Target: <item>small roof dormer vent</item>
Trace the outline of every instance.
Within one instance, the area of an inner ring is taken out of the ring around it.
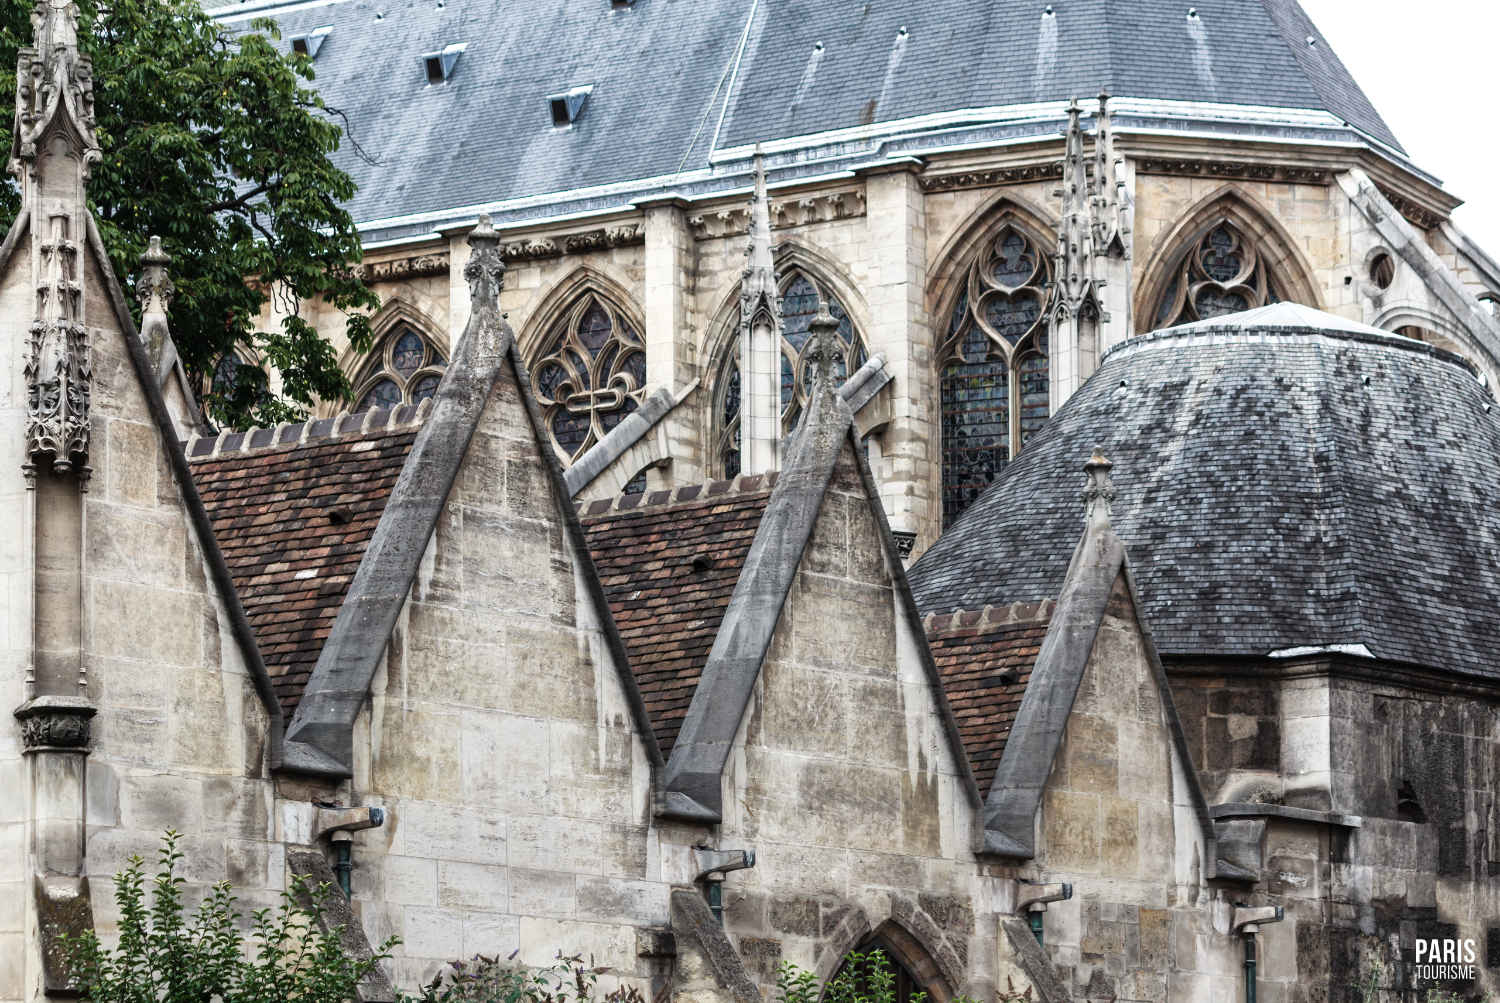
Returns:
[[[313,29],[306,33],[293,35],[290,40],[291,48],[294,53],[305,55],[312,59],[316,59],[318,52],[327,36],[332,32],[332,25],[325,25]]]
[[[427,83],[434,84],[445,82],[451,77],[460,55],[465,51],[467,43],[453,43],[436,52],[425,54],[423,60]]]
[[[549,96],[548,101],[553,127],[561,128],[568,127],[580,118],[587,100],[593,89],[593,84],[573,88],[567,91]]]

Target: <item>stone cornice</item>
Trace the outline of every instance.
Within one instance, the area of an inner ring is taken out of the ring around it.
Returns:
[[[532,238],[502,243],[499,250],[506,261],[536,260],[644,243],[644,229],[638,222],[597,228],[572,234]]]
[[[1326,168],[1282,163],[1249,162],[1177,157],[1143,157],[1136,160],[1137,174],[1192,176],[1244,180],[1253,180],[1325,185],[1332,181],[1332,172]]]
[[[1447,216],[1424,206],[1414,200],[1401,195],[1387,186],[1377,185],[1378,190],[1408,221],[1424,230],[1431,230],[1442,224]]]
[[[449,255],[446,249],[398,258],[363,262],[355,267],[354,273],[368,283],[403,280],[433,275],[447,275],[449,271]]]
[[[770,201],[771,229],[783,229],[811,223],[862,217],[866,211],[866,194],[858,188]],[[748,206],[736,205],[720,209],[695,213],[687,218],[695,239],[700,240],[742,235],[748,232],[749,216]]]
[[[934,175],[923,174],[918,180],[922,190],[929,193],[1017,184],[1061,178],[1064,172],[1061,161],[963,171]]]

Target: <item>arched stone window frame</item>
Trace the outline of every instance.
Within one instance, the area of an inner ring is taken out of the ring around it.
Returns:
[[[446,348],[420,326],[403,317],[396,317],[384,327],[354,380],[354,412],[362,412],[376,408],[418,403],[434,394],[449,361]]]
[[[851,953],[869,953],[875,950],[883,950],[892,962],[905,970],[931,1003],[952,1003],[957,987],[963,984],[965,971],[952,950],[940,946],[945,939],[945,934],[915,908],[907,909],[909,915],[924,932],[922,936],[894,918],[887,918],[872,928],[871,918],[860,907],[853,907],[820,950],[815,968],[818,984],[825,986],[837,975]]]
[[[1248,193],[1230,183],[1215,190],[1187,210],[1172,227],[1158,238],[1138,281],[1133,306],[1138,333],[1184,322],[1181,316],[1190,283],[1184,282],[1184,268],[1190,266],[1189,255],[1200,249],[1207,238],[1221,227],[1228,227],[1251,252],[1258,275],[1244,276],[1255,281],[1218,283],[1220,287],[1254,290],[1261,302],[1250,302],[1250,308],[1270,302],[1269,296],[1323,310],[1323,301],[1310,262],[1287,231]],[[1170,316],[1163,324],[1156,321],[1165,309]]]
[[[738,455],[739,431],[739,282],[735,283],[714,318],[710,368],[713,377],[710,389],[709,455],[714,476],[727,478],[738,475],[729,457]],[[811,249],[792,242],[782,242],[775,251],[779,291],[782,297],[784,329],[790,327],[786,296],[799,279],[807,281],[849,334],[840,382],[869,358],[863,299],[851,283],[844,280],[833,265]],[[784,336],[781,348],[783,390],[787,389],[790,374],[791,397],[783,404],[780,427],[783,437],[791,434],[807,400],[810,376],[805,352],[808,342],[790,343]],[[817,311],[813,301],[810,313],[803,311],[797,336],[805,335],[805,322]]]
[[[623,292],[589,269],[582,269],[559,282],[532,320],[523,339],[533,394],[541,411],[544,432],[564,465],[573,463],[643,402],[647,386],[645,330],[643,317]]]
[[[944,526],[950,523],[1043,426],[1050,415],[1050,352],[1047,317],[1052,305],[1052,253],[1055,241],[1026,207],[1002,198],[988,208],[987,219],[947,255],[947,287],[936,312],[934,365],[941,460],[939,470]],[[958,443],[958,433],[983,423],[959,420],[962,412],[979,413],[983,408],[962,408],[963,395],[988,384],[997,388],[991,399],[1004,402],[1003,444],[971,449]],[[993,466],[988,475],[968,476],[982,462]],[[1007,305],[1029,304],[1028,308],[1006,315]]]

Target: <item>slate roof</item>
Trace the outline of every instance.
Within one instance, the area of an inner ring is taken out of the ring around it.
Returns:
[[[926,618],[925,624],[929,647],[982,797],[986,799],[1050,621],[1051,602],[1017,608],[963,612]]]
[[[593,559],[664,757],[670,754],[775,483],[775,473],[580,504],[578,509]]]
[[[289,445],[189,457],[191,470],[287,720],[291,718],[414,439],[415,428],[407,423],[362,434],[331,436],[332,421],[318,422],[324,436]],[[198,444],[213,446],[213,438],[190,443],[190,454]],[[237,448],[239,435],[225,436]]]
[[[924,614],[1057,596],[1080,529],[1081,462],[1097,444],[1114,463],[1114,527],[1129,549],[1145,612],[1163,656],[1258,655],[1304,646],[1363,645],[1375,657],[1461,673],[1500,677],[1500,510],[1500,425],[1490,410],[1494,401],[1463,360],[1417,341],[1367,330],[1316,330],[1305,307],[1260,311],[1248,326],[1230,316],[1213,325],[1162,331],[1119,345],[1018,458],[909,571],[915,596]],[[1334,318],[1324,318],[1329,327],[1356,327]]]
[[[285,47],[294,35],[329,26],[316,58],[317,88],[347,121],[351,134],[336,158],[361,186],[349,209],[362,222],[652,178],[666,186],[683,171],[707,168],[711,151],[941,113],[1087,98],[1105,89],[1117,97],[1326,111],[1399,150],[1393,134],[1295,0],[1199,0],[1195,19],[1176,0],[1059,0],[1051,5],[977,0],[877,0],[857,5],[776,0],[637,1],[619,6],[604,0],[445,0],[336,0],[324,3],[224,4],[213,13],[239,31],[252,13],[277,19]],[[569,128],[553,128],[547,98],[578,86],[593,86],[580,119]],[[421,57],[458,42],[466,46],[447,81],[428,84]],[[952,138],[925,126],[899,153],[951,145]],[[1053,138],[1059,122],[1038,122],[1034,135]],[[596,208],[630,202],[600,194]]]

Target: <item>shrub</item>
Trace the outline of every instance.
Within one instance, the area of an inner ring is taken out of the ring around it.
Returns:
[[[584,962],[581,956],[565,956],[560,951],[553,965],[540,969],[530,969],[514,963],[514,954],[505,960],[479,955],[468,961],[452,961],[447,971],[426,985],[413,1003],[594,1003],[599,975],[608,973],[609,969]],[[603,996],[604,1003],[646,1003],[639,990],[632,986],[621,986]]]
[[[134,855],[123,872],[116,875],[114,898],[120,912],[119,943],[111,950],[91,931],[66,943],[70,969],[83,998],[94,1003],[201,1003],[207,999],[228,1003],[343,1003],[356,998],[357,983],[387,957],[396,940],[386,941],[369,960],[350,958],[342,948],[340,927],[322,929],[323,903],[330,891],[326,884],[311,888],[302,877],[294,877],[277,908],[253,912],[248,939],[240,929],[241,919],[228,883],[216,884],[190,916],[183,900],[184,879],[176,872],[183,855],[177,848],[179,834],[170,831],[164,836],[148,905],[143,859]],[[310,910],[297,905],[300,895],[312,901]]]

